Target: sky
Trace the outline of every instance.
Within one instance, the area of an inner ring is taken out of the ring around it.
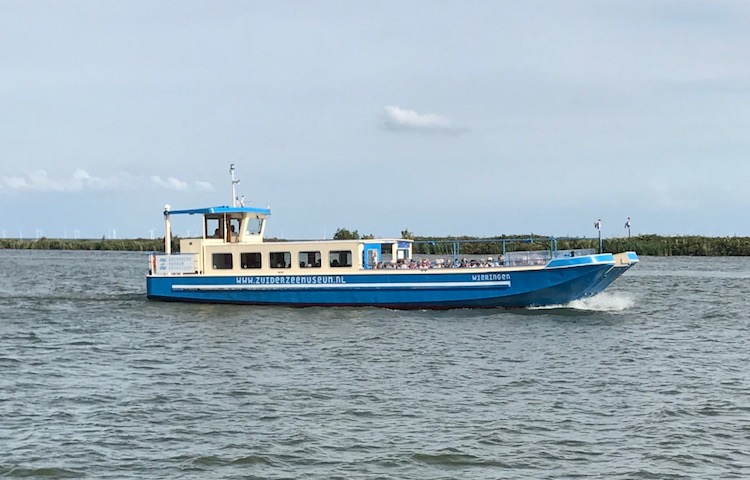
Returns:
[[[625,221],[630,216],[632,234],[750,236],[750,2],[725,0],[411,1],[290,1],[0,0],[0,234],[7,238],[144,238],[163,236],[163,205],[178,209],[232,204],[230,164],[234,164],[246,205],[272,208],[266,236],[285,238],[330,238],[339,227],[391,238],[406,230],[421,236],[528,234],[595,237],[594,221],[601,219],[603,237],[626,237]],[[192,218],[174,226],[176,235],[195,234],[200,225]]]

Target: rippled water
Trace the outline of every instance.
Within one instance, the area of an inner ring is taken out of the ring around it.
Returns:
[[[156,303],[145,300],[144,253],[0,251],[0,476],[60,478],[230,478],[381,479],[750,478],[750,258],[645,258],[600,297],[564,308],[521,310],[394,311],[375,309],[298,309]]]

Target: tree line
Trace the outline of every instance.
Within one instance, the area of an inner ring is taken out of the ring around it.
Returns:
[[[96,250],[119,251],[164,251],[164,239],[158,239],[59,239],[42,237],[38,239],[0,239],[0,248],[5,249],[62,250]]]
[[[628,238],[603,238],[603,251],[609,252],[636,251],[639,255],[650,256],[750,256],[750,237],[663,236],[652,234],[635,236]],[[400,237],[413,240],[415,254],[428,254],[451,255],[454,251],[454,243],[460,242],[460,254],[499,254],[503,252],[503,242],[505,242],[505,251],[550,250],[550,240],[546,237],[532,234],[518,235],[506,235],[492,238],[463,236],[455,237],[433,237],[417,236],[404,229]],[[5,249],[76,250],[146,251],[164,251],[164,238],[148,239],[59,239],[42,237],[38,239],[0,239],[0,248]],[[599,242],[597,238],[557,238],[556,245],[558,250],[579,249],[599,249]],[[346,239],[375,238],[371,235],[360,236],[356,230],[339,229],[333,239]],[[179,243],[179,238],[173,238],[173,246]],[[280,239],[269,239],[269,241],[280,241]]]
[[[602,238],[602,251],[616,253],[626,251],[634,251],[643,256],[750,256],[750,237],[710,237],[693,235],[689,236],[664,236],[653,234],[646,234],[628,237]],[[549,237],[534,234],[504,235],[492,238],[463,236],[453,237],[431,237],[417,236],[404,229],[400,237],[414,240],[414,252],[418,254],[453,254],[454,242],[460,242],[460,253],[469,255],[477,254],[501,254],[505,242],[505,251],[524,251],[547,250],[551,248]],[[599,238],[566,237],[556,239],[556,250],[589,249],[599,250]],[[372,235],[359,236],[357,230],[338,229],[333,239],[373,238]]]

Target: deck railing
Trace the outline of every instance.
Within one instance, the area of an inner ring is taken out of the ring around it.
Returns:
[[[589,247],[595,239],[581,238],[531,236],[527,237],[503,238],[422,240],[414,241],[413,256],[425,255],[430,257],[435,256],[450,257],[453,263],[457,262],[464,258],[479,258],[489,255],[498,257],[502,256],[506,261],[505,265],[534,265],[543,264],[553,258],[587,255],[596,253],[596,249]],[[563,245],[570,247],[586,246],[587,248],[572,248],[558,249],[558,242],[564,241]]]

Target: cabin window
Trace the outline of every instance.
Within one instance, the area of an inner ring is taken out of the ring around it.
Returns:
[[[389,243],[384,243],[380,245],[381,253],[381,262],[385,264],[389,264],[393,260],[393,256],[395,244]]]
[[[218,218],[206,218],[206,236],[209,238],[221,238],[222,236],[221,230],[221,226]]]
[[[241,268],[246,269],[257,269],[262,268],[261,257],[261,253],[257,252],[247,252],[245,253],[241,253]]]
[[[329,262],[330,266],[335,268],[340,267],[350,267],[352,264],[352,251],[329,251]]]
[[[270,268],[291,268],[291,252],[270,252]]]
[[[239,219],[233,218],[229,220],[229,230],[227,238],[231,241],[237,241],[239,231],[239,227],[240,223]]]
[[[232,269],[233,267],[232,253],[214,253],[212,256],[212,263],[214,269]]]
[[[299,252],[298,257],[299,266],[302,268],[321,268],[321,251],[305,251],[303,252]]]
[[[245,233],[248,235],[259,235],[261,231],[263,220],[262,218],[248,218],[246,225],[247,225]]]

